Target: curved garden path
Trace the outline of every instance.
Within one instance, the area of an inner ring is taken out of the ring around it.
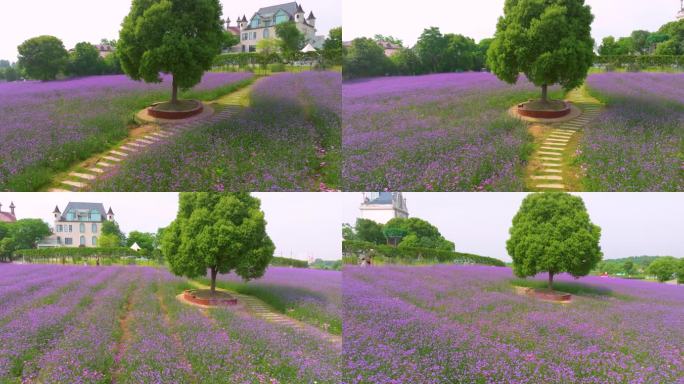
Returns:
[[[197,119],[187,122],[164,124],[147,124],[133,130],[138,132],[117,147],[103,154],[96,155],[74,167],[70,170],[55,177],[49,192],[75,192],[89,189],[90,185],[99,178],[116,169],[131,155],[144,150],[149,146],[161,140],[175,136],[185,131],[205,125],[209,125],[229,118],[249,106],[249,94],[258,80],[251,84],[208,103],[221,110],[206,119]]]
[[[579,177],[578,173],[572,164],[579,137],[579,132],[597,117],[603,107],[599,100],[592,97],[587,93],[586,88],[583,86],[570,91],[565,99],[572,102],[582,110],[582,114],[574,119],[561,123],[536,125],[540,132],[538,140],[539,146],[532,156],[528,166],[526,181],[527,189],[533,191],[553,191],[578,190],[576,184]]]
[[[243,304],[247,313],[272,323],[288,327],[307,334],[316,336],[332,344],[337,348],[342,348],[342,337],[340,336],[331,334],[311,325],[292,318],[274,310],[267,304],[255,297],[238,293],[227,289],[217,288],[217,290],[222,290],[228,292],[233,296],[237,298],[239,303]],[[199,289],[207,289],[209,287],[196,281],[189,282]]]

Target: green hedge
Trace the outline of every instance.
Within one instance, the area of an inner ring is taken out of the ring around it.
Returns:
[[[219,55],[215,58],[213,63],[214,67],[235,66],[241,68],[255,67],[260,65],[279,64],[287,61],[282,55],[275,53],[267,55],[254,52],[242,52],[238,53],[227,53]],[[303,61],[301,60],[321,62],[321,56],[317,53],[311,52],[309,53],[299,53],[294,57],[294,61]]]
[[[273,266],[283,266],[301,268],[308,268],[308,262],[306,261],[288,258],[280,257],[273,257],[271,264]]]
[[[359,255],[367,253],[372,249],[372,258],[383,262],[390,263],[434,262],[439,263],[470,264],[477,264],[497,266],[506,266],[503,261],[493,258],[470,254],[432,249],[424,248],[408,248],[404,247],[400,248],[386,245],[380,245],[368,242],[344,240],[342,244],[343,256],[343,262],[346,264],[357,264]]]
[[[612,65],[621,67],[625,65],[633,65],[635,64],[644,67],[659,67],[676,65],[679,66],[684,65],[684,55],[680,56],[660,55],[612,55],[610,56],[597,56],[594,61],[595,64]]]
[[[129,256],[139,256],[139,254],[131,249],[127,248],[79,248],[59,247],[57,248],[30,249],[18,250],[13,253],[15,259],[23,258],[26,261],[45,259],[49,258],[78,257],[84,258],[91,257],[98,257],[117,258]]]

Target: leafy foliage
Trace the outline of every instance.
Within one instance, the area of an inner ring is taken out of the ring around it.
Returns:
[[[68,54],[61,40],[53,36],[40,36],[25,41],[18,47],[19,57],[19,64],[30,78],[46,81],[55,79],[58,74],[63,71],[67,62]]]
[[[668,281],[673,279],[677,273],[680,266],[680,260],[678,260],[673,257],[660,257],[652,262],[648,267],[646,271],[647,273],[656,277],[658,281],[663,282]]]
[[[554,84],[559,84],[569,90],[582,84],[592,64],[594,55],[593,51],[594,41],[591,36],[591,24],[594,17],[589,6],[585,6],[584,0],[506,0],[504,8],[504,16],[499,19],[495,38],[488,51],[488,63],[493,73],[502,80],[512,84],[517,82],[520,73],[524,73],[531,82],[542,87],[542,99],[546,100],[546,86]]]
[[[124,20],[117,48],[124,72],[133,79],[153,83],[161,82],[160,72],[173,74],[173,86],[172,101],[177,102],[177,88],[188,89],[199,83],[205,71],[210,69],[215,56],[219,54],[225,42],[221,6],[218,0],[198,0],[194,1],[172,0],[133,0],[130,12]]]
[[[343,258],[345,264],[357,264],[360,255],[371,255],[374,263],[406,264],[423,263],[446,263],[469,264],[477,264],[497,266],[505,266],[504,262],[494,258],[464,253],[448,251],[430,248],[398,247],[394,247],[382,244],[378,244],[361,241],[346,240],[342,242]]]
[[[555,274],[566,272],[575,277],[586,276],[603,257],[599,244],[601,229],[592,223],[581,198],[565,193],[535,193],[527,196],[523,201],[510,229],[510,237],[506,244],[507,251],[512,258],[514,272],[519,277],[533,276],[541,272],[549,272],[549,289]]]
[[[30,249],[35,248],[38,241],[51,234],[48,224],[39,219],[22,219],[15,222],[8,223],[4,222],[0,222],[0,259],[10,260],[14,251],[18,249]]]
[[[171,270],[174,274],[193,278],[207,275],[207,269],[211,270],[212,292],[215,288],[217,273],[225,274],[233,271],[245,280],[261,277],[272,258],[275,247],[266,232],[266,221],[260,207],[260,200],[251,196],[247,193],[181,193],[177,217],[164,231],[162,241],[162,251],[169,263]]]
[[[428,248],[449,251],[454,251],[455,247],[454,243],[445,239],[436,227],[424,220],[417,218],[394,218],[385,224],[384,228],[389,231],[393,230],[397,233],[406,233],[398,245],[399,247]]]
[[[305,37],[292,20],[287,22],[276,25],[276,34],[279,39],[281,49],[286,58],[293,59],[298,52],[305,46]]]
[[[343,74],[345,78],[352,78],[381,76],[391,72],[392,66],[392,62],[384,53],[383,48],[378,45],[376,41],[368,38],[358,38],[353,40],[347,51],[344,59]]]
[[[103,64],[102,60],[99,56],[99,52],[96,47],[89,43],[85,42],[81,42],[75,45],[74,51],[70,54],[67,66],[67,73],[78,76],[95,75],[101,73]]]
[[[116,243],[111,246],[124,246],[126,243],[126,236],[121,230],[117,222],[115,221],[104,221],[102,227],[102,235],[108,235],[113,237],[113,239],[116,239]]]
[[[148,233],[137,231],[131,231],[128,235],[126,242],[126,247],[131,247],[136,242],[141,248],[141,250],[145,250],[151,252],[155,249],[156,237],[155,233]]]

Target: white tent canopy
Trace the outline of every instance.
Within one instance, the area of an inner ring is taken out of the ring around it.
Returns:
[[[313,52],[317,52],[316,48],[314,48],[310,43],[306,45],[301,51],[303,53]]]
[[[136,241],[130,248],[135,251],[139,251],[141,248],[137,243]]]

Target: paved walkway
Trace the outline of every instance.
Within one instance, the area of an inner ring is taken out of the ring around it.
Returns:
[[[300,321],[275,311],[267,304],[255,297],[238,293],[230,290],[220,289],[228,292],[233,296],[237,298],[239,303],[243,304],[248,313],[264,320],[291,328],[300,331],[317,336],[333,344],[337,347],[341,348],[342,344],[342,340],[341,336],[331,334],[309,324]],[[191,281],[191,284],[201,289],[207,289],[209,287],[196,281]]]
[[[128,157],[145,150],[149,146],[161,141],[169,139],[187,130],[191,130],[200,126],[210,125],[217,122],[228,119],[249,105],[249,95],[253,84],[229,94],[211,103],[223,106],[222,110],[207,119],[199,120],[183,123],[160,125],[151,132],[135,138],[128,140],[118,147],[96,157],[95,162],[92,158],[78,165],[70,172],[56,180],[56,187],[48,190],[52,192],[73,192],[87,190],[96,180],[119,167]]]
[[[544,138],[541,146],[533,155],[529,165],[536,167],[529,172],[528,181],[528,189],[535,191],[548,191],[553,190],[560,191],[567,190],[567,174],[569,170],[569,163],[573,157],[567,145],[580,130],[587,126],[600,112],[602,105],[598,100],[588,95],[584,86],[568,92],[567,99],[582,109],[583,113],[578,117],[567,122],[541,126],[550,132]]]

